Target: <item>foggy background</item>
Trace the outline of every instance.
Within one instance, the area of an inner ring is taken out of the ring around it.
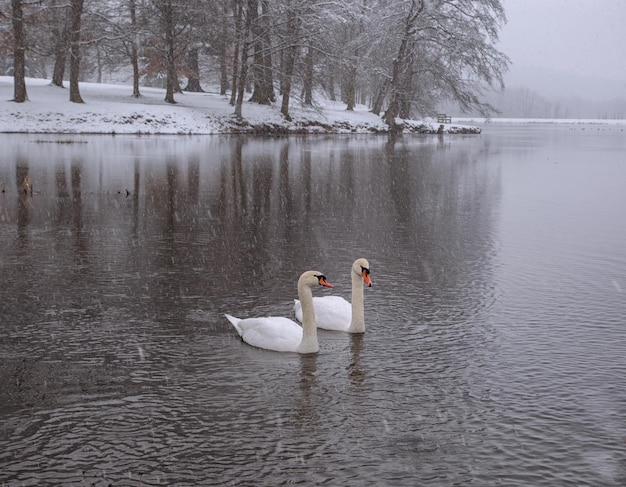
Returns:
[[[626,114],[626,55],[624,49],[626,42],[626,31],[623,26],[626,19],[626,3],[622,0],[502,0],[508,21],[500,31],[500,43],[496,46],[511,59],[511,69],[505,76],[506,88],[504,94],[491,94],[491,100],[504,117],[591,118],[614,118],[623,119]]]

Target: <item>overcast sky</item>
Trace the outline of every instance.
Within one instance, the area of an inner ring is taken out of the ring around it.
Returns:
[[[626,81],[626,0],[502,0],[508,21],[501,31],[498,49],[510,57],[516,70],[526,67],[548,68],[580,75]]]

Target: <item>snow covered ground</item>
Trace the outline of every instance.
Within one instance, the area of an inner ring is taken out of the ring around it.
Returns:
[[[305,108],[294,102],[290,108],[291,122],[287,122],[280,112],[280,105],[264,106],[246,102],[243,107],[243,120],[237,120],[228,98],[215,93],[184,93],[175,95],[176,105],[164,103],[165,91],[161,89],[141,87],[140,91],[142,96],[138,99],[132,97],[132,87],[127,85],[80,83],[80,92],[85,104],[69,103],[69,87],[63,88],[52,86],[49,80],[43,79],[27,78],[26,82],[29,101],[22,103],[13,103],[13,77],[0,77],[0,133],[79,133],[132,134],[190,134],[245,133],[275,134],[280,133],[379,133],[387,131],[387,127],[379,116],[370,113],[366,106],[359,106],[352,112],[346,111],[344,103],[327,101],[314,108]],[[416,121],[403,120],[404,132],[436,133],[439,124],[432,120]],[[480,128],[455,124],[447,124],[443,127],[447,133],[480,133]]]
[[[314,108],[304,107],[295,101],[290,108],[292,122],[287,122],[280,112],[280,105],[265,106],[246,102],[243,107],[243,120],[237,120],[228,98],[215,93],[184,93],[174,95],[177,103],[173,105],[165,102],[165,90],[145,87],[140,88],[142,96],[138,99],[131,97],[132,88],[128,85],[80,83],[80,91],[85,104],[69,103],[69,88],[53,87],[47,79],[26,78],[29,102],[13,103],[13,77],[0,76],[0,133],[39,133],[148,134],[189,134],[249,133],[270,134],[293,133],[385,133],[388,128],[381,118],[368,111],[367,107],[360,105],[353,112],[346,111],[344,103],[325,100]],[[480,133],[479,124],[492,123],[565,123],[626,125],[626,120],[519,119],[454,118],[455,123],[443,125],[445,133]],[[430,118],[419,121],[399,120],[404,132],[419,133],[436,133],[440,124]]]

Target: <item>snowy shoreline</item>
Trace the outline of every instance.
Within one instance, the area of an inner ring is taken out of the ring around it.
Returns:
[[[69,103],[69,89],[52,86],[47,79],[26,78],[29,101],[19,104],[11,101],[13,94],[13,77],[0,76],[0,134],[98,134],[171,135],[251,134],[256,135],[317,134],[386,134],[390,130],[380,117],[368,111],[367,107],[360,105],[353,111],[346,111],[344,103],[326,100],[315,107],[305,107],[295,104],[290,110],[292,121],[286,121],[280,112],[279,105],[266,106],[253,103],[243,103],[243,120],[237,119],[227,97],[211,92],[175,94],[176,104],[165,104],[163,89],[141,87],[141,98],[131,97],[132,89],[127,85],[81,83],[80,88],[85,104]],[[455,123],[441,124],[432,119],[418,120],[397,120],[403,133],[424,134],[436,134],[443,124],[443,134],[480,134],[483,127],[492,124],[585,124],[626,125],[626,120],[471,118],[454,118]]]
[[[141,98],[133,98],[131,86],[93,83],[80,83],[80,90],[85,104],[69,103],[69,89],[52,86],[47,79],[26,78],[28,101],[20,104],[11,101],[13,94],[13,77],[0,77],[0,133],[77,134],[159,134],[177,135],[242,134],[273,135],[294,134],[384,134],[390,130],[380,117],[368,111],[367,107],[360,105],[352,112],[345,110],[344,103],[328,101],[313,108],[296,105],[290,108],[291,121],[286,121],[280,112],[279,105],[269,106],[246,102],[243,107],[243,120],[237,119],[227,97],[214,93],[189,93],[175,94],[176,104],[164,103],[164,89],[141,87]],[[397,120],[403,133],[436,134],[441,124],[431,120]],[[444,134],[480,134],[480,127],[454,124],[443,124]]]

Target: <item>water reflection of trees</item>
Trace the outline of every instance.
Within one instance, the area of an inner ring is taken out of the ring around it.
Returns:
[[[299,153],[294,156],[292,145],[288,139],[272,142],[238,138],[233,144],[233,152],[222,160],[217,211],[219,217],[217,222],[220,241],[214,250],[219,253],[214,262],[220,270],[220,275],[229,276],[239,289],[243,283],[261,302],[264,296],[274,293],[282,293],[286,296],[295,297],[295,282],[302,268],[292,269],[291,259],[297,259],[302,247],[302,237],[306,234],[307,208],[310,208],[310,157],[301,174],[294,173],[300,162]],[[290,269],[291,277],[288,282],[273,279],[285,264]],[[282,252],[289,252],[290,259],[283,259]]]
[[[335,292],[349,297],[348,264],[358,255],[369,257],[384,277],[411,274],[427,295],[434,280],[445,284],[438,287],[457,290],[472,281],[474,269],[468,262],[482,261],[490,251],[494,209],[497,197],[497,177],[482,162],[481,146],[430,143],[424,139],[401,139],[389,144],[382,138],[300,138],[266,139],[234,137],[208,143],[211,149],[177,153],[165,150],[162,158],[152,162],[133,151],[127,165],[109,168],[108,158],[99,153],[95,161],[88,159],[59,157],[48,169],[52,176],[47,180],[39,167],[36,173],[42,195],[37,195],[36,211],[24,200],[15,212],[23,230],[52,221],[55,227],[68,227],[74,237],[71,252],[92,257],[93,272],[119,272],[145,281],[133,283],[129,291],[134,296],[145,292],[160,308],[168,305],[163,296],[173,297],[179,305],[183,296],[203,296],[207,299],[250,300],[248,307],[289,301],[295,294],[295,281],[305,268],[320,268],[338,287]],[[33,175],[32,162],[25,159],[15,173],[17,181],[27,172]],[[58,231],[59,250],[64,248],[68,235]],[[117,192],[128,186],[130,196]]]
[[[484,151],[490,149],[481,144],[449,147],[441,151],[436,147],[428,145],[410,148],[402,144],[390,144],[385,147],[385,156],[391,186],[389,193],[393,202],[393,213],[396,217],[396,224],[389,232],[403,247],[414,251],[405,254],[405,261],[409,271],[415,273],[421,283],[420,296],[423,308],[445,312],[444,308],[471,313],[483,305],[482,301],[492,299],[489,295],[491,260],[494,249],[493,238],[499,194],[499,176],[497,167],[484,162],[488,159]],[[463,318],[448,316],[452,321]],[[478,282],[483,288],[475,287]]]
[[[22,187],[23,181],[30,176],[28,162],[20,159],[16,160],[16,180],[19,186],[18,189],[17,226],[17,236],[18,248],[25,250],[29,247],[30,237],[30,232],[29,225],[31,216],[30,211],[32,203],[32,195],[30,191],[25,191]]]

